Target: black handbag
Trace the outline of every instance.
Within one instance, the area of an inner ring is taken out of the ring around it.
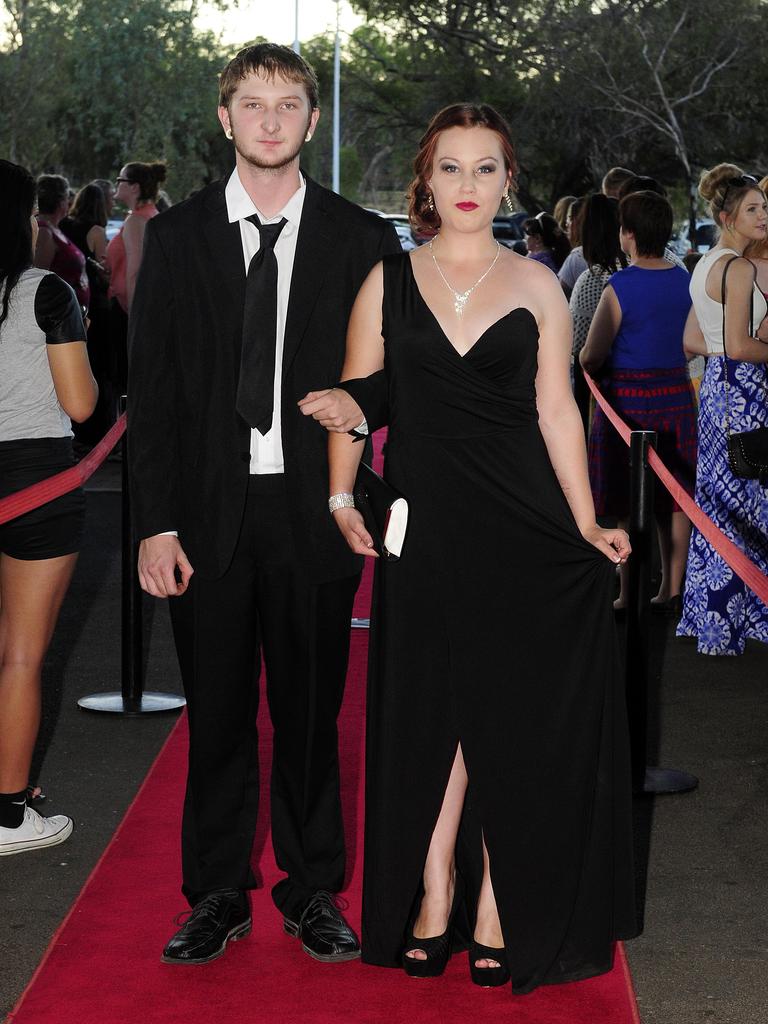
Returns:
[[[751,431],[739,432],[730,432],[730,398],[729,391],[728,358],[725,345],[726,274],[731,262],[740,257],[734,256],[726,264],[723,270],[721,293],[723,317],[723,328],[722,332],[724,359],[723,364],[725,379],[727,456],[730,469],[735,476],[747,479],[757,479],[762,486],[768,486],[768,427],[760,427]],[[754,336],[753,311],[753,304],[750,300],[750,336]],[[768,369],[764,366],[764,372],[768,378]],[[766,393],[764,380],[764,399]]]
[[[365,463],[361,461],[354,486],[355,507],[359,509],[379,555],[389,561],[396,561],[400,557],[407,529],[408,513],[408,503],[404,496]]]

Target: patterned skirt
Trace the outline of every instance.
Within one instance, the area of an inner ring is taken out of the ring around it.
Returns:
[[[768,491],[755,480],[743,479],[732,475],[727,459],[723,357],[708,357],[700,394],[699,427],[699,453],[695,496],[697,506],[768,576]],[[683,612],[676,635],[697,637],[699,653],[715,655],[735,655],[743,653],[746,639],[755,639],[768,643],[768,609],[740,579],[694,526],[690,543],[683,600]],[[768,425],[768,368],[750,363],[729,361],[731,431],[738,432]]]
[[[661,459],[684,488],[692,493],[696,473],[697,441],[695,396],[686,368],[669,369],[613,370],[610,377],[599,383],[607,400],[631,429],[656,431],[658,435],[657,451]],[[629,516],[629,449],[598,405],[594,414],[588,448],[590,481],[597,515],[623,518]],[[679,509],[663,487],[657,482],[654,501],[657,514],[668,514]]]

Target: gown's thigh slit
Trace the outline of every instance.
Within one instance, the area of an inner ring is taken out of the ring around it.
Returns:
[[[440,807],[433,824],[426,837],[426,849],[422,859],[419,877],[413,896],[414,907],[417,911],[424,890],[423,886],[424,874],[431,856],[436,858],[438,864],[443,857],[452,857],[463,813],[466,788],[466,775],[460,743],[458,738],[452,746],[451,768],[441,792]],[[414,784],[418,784],[418,780],[414,780]]]

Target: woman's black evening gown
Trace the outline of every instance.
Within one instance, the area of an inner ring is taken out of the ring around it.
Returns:
[[[463,358],[454,349],[418,291],[407,253],[384,259],[383,330],[390,405],[386,476],[410,501],[410,523],[401,561],[377,564],[369,674],[363,939],[363,960],[378,965],[398,965],[410,913],[418,904],[423,866],[457,747],[460,742],[470,780],[456,861],[465,885],[464,931],[473,928],[485,837],[514,991],[527,992],[539,985],[580,979],[611,969],[613,939],[635,934],[631,844],[631,803],[625,713],[612,616],[614,566],[580,535],[552,467],[538,426],[535,399],[538,335],[535,317],[524,307],[514,309],[491,326]]]

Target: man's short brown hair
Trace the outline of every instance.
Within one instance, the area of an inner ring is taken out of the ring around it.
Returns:
[[[227,108],[240,82],[250,74],[262,74],[269,78],[279,76],[286,80],[304,85],[307,93],[311,109],[316,109],[319,105],[319,90],[318,81],[313,68],[298,54],[288,47],[270,43],[251,45],[241,50],[237,54],[221,72],[219,82],[219,106]]]
[[[619,166],[610,168],[602,180],[601,189],[604,194],[618,198],[618,191],[622,184],[629,179],[635,177],[635,172]]]

